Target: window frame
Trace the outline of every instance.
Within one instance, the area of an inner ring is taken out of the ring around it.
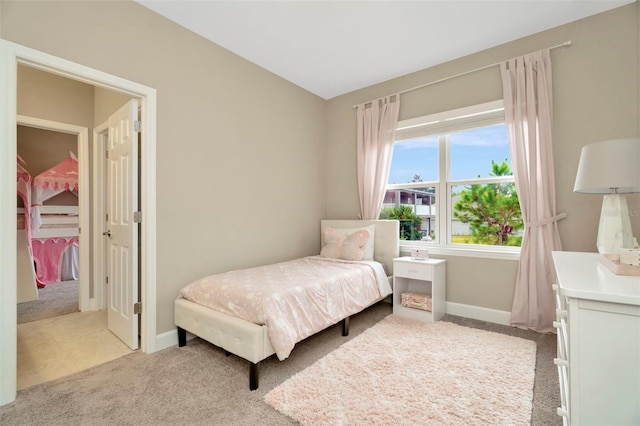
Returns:
[[[450,134],[471,129],[505,123],[503,99],[485,103],[401,121],[397,125],[396,142],[419,137],[438,136],[438,181],[415,182],[400,184],[387,184],[385,190],[394,189],[403,189],[432,186],[436,188],[437,218],[437,233],[435,241],[400,240],[400,251],[409,251],[415,248],[427,249],[432,254],[500,259],[519,260],[521,247],[472,244],[451,244],[452,221],[453,217],[452,188],[459,185],[515,182],[514,176],[506,177],[492,177],[450,180]]]

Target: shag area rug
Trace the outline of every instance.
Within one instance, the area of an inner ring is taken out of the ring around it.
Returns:
[[[432,325],[390,314],[380,322],[267,393],[264,398],[265,403],[304,425],[530,425],[531,417],[536,355],[536,343],[525,339],[466,327],[440,321]]]

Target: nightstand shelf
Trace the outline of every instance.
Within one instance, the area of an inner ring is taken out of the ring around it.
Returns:
[[[441,319],[445,315],[446,292],[446,260],[438,259],[415,260],[408,257],[394,258],[393,310],[393,314],[432,323]],[[416,292],[429,294],[431,298],[432,310],[429,311],[401,306],[401,294],[406,292]]]

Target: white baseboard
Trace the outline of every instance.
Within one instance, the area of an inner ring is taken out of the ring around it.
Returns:
[[[498,324],[505,325],[510,325],[510,319],[511,313],[507,311],[503,311],[481,307],[450,302],[446,302],[446,313],[449,314]]]
[[[156,336],[156,351],[162,350],[170,347],[178,345],[178,339],[177,328],[174,329]],[[190,340],[196,337],[196,336],[188,332],[187,333],[187,340]]]
[[[510,317],[511,313],[506,311],[501,311],[492,309],[450,302],[446,302],[446,313],[457,316],[479,320],[504,325],[510,325]],[[156,335],[156,351],[162,350],[174,346],[178,346],[177,328],[163,333]],[[187,332],[187,339],[189,340],[196,337]]]
[[[178,340],[177,329],[173,328],[175,329],[156,335],[156,352],[173,346],[178,346]]]

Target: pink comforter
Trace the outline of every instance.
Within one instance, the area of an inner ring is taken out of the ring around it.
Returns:
[[[363,309],[391,293],[391,289],[381,264],[373,261],[354,262],[313,256],[280,263],[208,276],[195,281],[182,289],[179,296],[208,308],[234,316],[259,325],[266,325],[271,343],[279,359],[286,359],[297,342]]]

